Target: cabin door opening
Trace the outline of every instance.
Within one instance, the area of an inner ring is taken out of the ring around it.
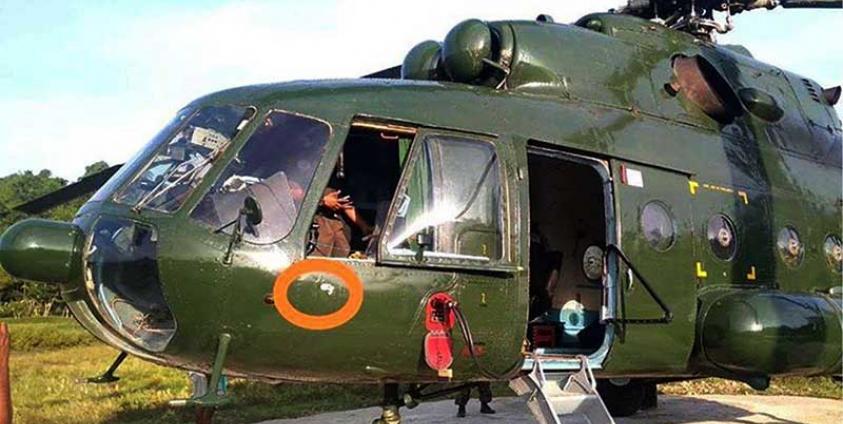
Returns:
[[[602,346],[606,337],[606,326],[601,323],[601,313],[607,305],[604,289],[603,255],[607,241],[607,215],[608,184],[604,184],[607,177],[599,161],[564,155],[542,149],[530,149],[528,156],[530,199],[530,272],[530,298],[528,336],[532,352],[552,354],[592,354]]]

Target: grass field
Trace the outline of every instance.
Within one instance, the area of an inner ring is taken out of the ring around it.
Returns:
[[[12,351],[10,363],[15,424],[77,423],[193,423],[193,410],[168,407],[168,401],[189,396],[189,387],[185,372],[158,366],[130,356],[116,373],[122,379],[116,383],[101,385],[87,384],[84,379],[101,374],[119,352],[98,342],[71,319],[53,318],[8,320],[12,342]],[[235,402],[216,413],[215,423],[249,423],[272,418],[301,416],[319,412],[375,405],[379,402],[378,386],[355,386],[288,384],[275,385],[235,380],[229,386],[229,393]]]
[[[11,371],[15,422],[20,424],[75,423],[193,423],[192,411],[169,407],[168,400],[186,397],[189,393],[187,378],[183,372],[147,363],[136,358],[128,358],[116,375],[123,377],[119,382],[103,385],[87,384],[84,378],[100,374],[116,356],[116,351],[97,342],[71,319],[55,318],[8,320],[12,337]],[[215,423],[249,423],[272,418],[294,417],[320,412],[369,406],[378,404],[380,391],[377,386],[352,386],[287,384],[275,385],[235,380],[228,387],[234,402],[216,413]],[[827,378],[787,378],[774,380],[770,390],[761,394],[782,394],[841,398],[841,386]],[[716,379],[706,379],[690,382],[674,383],[660,386],[661,392],[673,394],[740,394],[759,393],[742,384]],[[506,386],[499,385],[494,392],[506,395]]]

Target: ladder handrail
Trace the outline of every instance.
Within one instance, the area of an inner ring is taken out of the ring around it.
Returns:
[[[578,355],[578,359],[580,360],[581,364],[581,369],[585,370],[588,377],[589,382],[594,390],[597,388],[596,381],[592,370],[589,364],[588,357],[584,355]]]
[[[584,418],[589,422],[603,424],[615,424],[598,392],[595,378],[587,357],[581,354],[576,357],[580,364],[579,371],[570,370],[563,373],[545,373],[542,364],[542,356],[534,353],[532,357],[533,362],[532,371],[528,374],[515,379],[510,383],[519,395],[527,395],[528,407],[540,424],[561,424],[569,421],[564,418],[573,415],[578,415]],[[561,377],[564,373],[564,379],[558,381],[553,377]],[[555,380],[548,382],[548,377]]]

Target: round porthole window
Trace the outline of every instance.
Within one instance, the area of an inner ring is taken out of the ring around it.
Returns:
[[[841,241],[840,237],[834,235],[830,235],[825,239],[824,246],[824,251],[827,263],[833,271],[839,273],[843,272],[843,244]]]
[[[717,258],[724,260],[730,260],[734,258],[737,250],[737,243],[734,225],[728,217],[719,213],[709,219],[707,229],[707,237],[712,251]]]
[[[800,265],[804,254],[804,247],[801,241],[798,233],[796,229],[790,226],[787,226],[780,231],[777,242],[777,248],[784,263],[791,267],[796,267]]]
[[[643,234],[650,246],[659,251],[665,251],[672,247],[676,238],[674,220],[672,216],[665,205],[657,201],[652,201],[645,205],[641,214],[641,225]]]

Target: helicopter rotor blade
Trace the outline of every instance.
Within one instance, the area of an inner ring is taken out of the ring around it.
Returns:
[[[49,193],[25,203],[11,209],[29,214],[37,214],[67,203],[75,199],[95,191],[105,184],[108,179],[119,170],[122,164],[112,166],[97,173],[89,175],[74,183],[65,186],[58,190]]]
[[[641,17],[647,19],[657,18],[666,19],[678,12],[688,12],[692,9],[699,10],[708,10],[725,11],[727,7],[733,14],[758,9],[773,9],[780,6],[784,8],[843,8],[843,1],[839,0],[735,0],[731,2],[724,2],[719,0],[627,0],[627,4],[619,9],[620,13]]]
[[[780,5],[784,8],[835,8],[839,9],[843,8],[843,3],[839,0],[779,0]]]
[[[385,69],[366,75],[361,78],[365,79],[401,79],[401,65]]]

